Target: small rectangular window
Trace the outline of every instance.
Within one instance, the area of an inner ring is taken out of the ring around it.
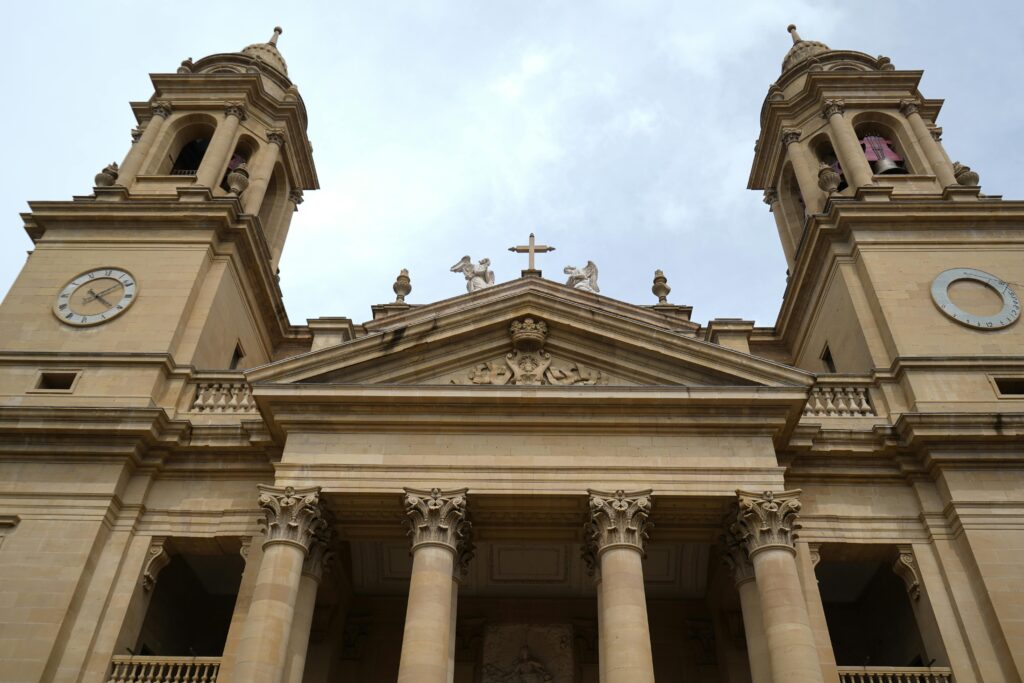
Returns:
[[[73,390],[79,376],[80,372],[75,370],[59,370],[55,371],[40,371],[37,376],[35,384],[31,391],[42,392],[60,392],[69,393]]]
[[[820,357],[825,367],[827,372],[834,374],[838,372],[828,345],[826,344]]]
[[[1001,396],[1012,397],[1024,397],[1024,377],[997,377],[993,378],[998,391]]]

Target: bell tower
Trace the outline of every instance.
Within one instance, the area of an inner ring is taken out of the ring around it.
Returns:
[[[1024,269],[1024,204],[982,194],[977,173],[947,157],[936,121],[943,101],[925,98],[918,89],[922,71],[897,69],[888,57],[831,48],[820,42],[804,39],[790,26],[793,45],[783,59],[781,76],[769,87],[760,115],[761,127],[748,186],[762,191],[774,217],[790,271],[776,330],[795,366],[821,373],[897,373],[902,386],[891,394],[898,410],[923,410],[961,396],[974,410],[1007,409],[993,389],[995,378],[1023,372],[1024,325],[1018,321]],[[950,392],[948,383],[955,375],[957,390]]]
[[[153,376],[129,388],[129,375],[150,363],[147,373],[174,374],[171,368],[242,369],[273,360],[283,346],[308,344],[308,332],[289,324],[278,285],[277,268],[292,218],[305,191],[319,188],[307,130],[307,111],[277,45],[281,30],[277,28],[268,42],[181,63],[174,73],[151,74],[154,92],[148,101],[131,103],[138,122],[129,151],[120,164],[112,163],[96,175],[93,193],[66,201],[31,202],[22,220],[36,246],[0,308],[0,349],[26,360],[7,389],[19,395],[55,362],[76,372],[75,395],[118,393],[128,401],[153,399]],[[124,370],[120,373],[98,371],[111,363]]]

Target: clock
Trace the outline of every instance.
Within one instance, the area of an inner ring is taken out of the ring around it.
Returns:
[[[125,270],[111,267],[101,267],[82,273],[71,280],[59,293],[53,307],[54,314],[65,324],[82,327],[96,325],[110,320],[124,312],[134,301],[137,296],[138,288],[135,278]]]
[[[1012,324],[1021,316],[1021,300],[1008,283],[995,276],[980,270],[968,268],[954,268],[942,272],[934,280],[931,287],[931,295],[935,303],[942,312],[956,321],[967,326],[983,330],[1004,328]],[[998,313],[988,316],[976,315],[965,311],[954,304],[948,296],[948,287],[957,280],[968,280],[980,283],[995,291],[1002,298],[1003,307]]]

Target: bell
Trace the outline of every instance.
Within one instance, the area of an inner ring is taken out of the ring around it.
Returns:
[[[907,170],[891,159],[884,157],[872,162],[874,175],[895,174],[906,174]]]

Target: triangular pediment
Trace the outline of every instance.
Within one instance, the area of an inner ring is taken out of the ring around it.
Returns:
[[[409,309],[365,325],[366,334],[351,341],[259,367],[246,372],[249,381],[258,383],[524,386],[537,385],[586,386],[807,386],[812,382],[809,373],[696,339],[697,324],[650,308],[628,304],[538,278],[525,278],[458,297]]]

